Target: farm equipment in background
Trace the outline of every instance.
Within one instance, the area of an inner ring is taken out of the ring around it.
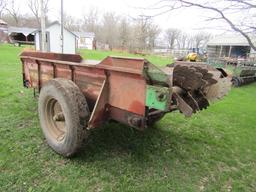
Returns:
[[[198,55],[197,53],[193,52],[191,53],[190,53],[186,56],[185,61],[195,62],[199,60]]]
[[[209,106],[212,101],[222,98],[230,90],[231,82],[224,71],[216,69],[208,65],[201,63],[176,62],[174,65],[170,65],[163,68],[159,68],[142,58],[107,57],[101,61],[85,60],[79,55],[35,52],[23,52],[20,56],[22,63],[24,87],[37,89],[40,93],[38,103],[39,118],[42,129],[48,143],[54,151],[64,156],[69,157],[76,153],[81,146],[83,140],[87,138],[89,131],[98,127],[110,120],[114,120],[138,129],[143,130],[160,119],[167,113],[178,110],[186,116],[190,116],[198,111],[205,109]]]
[[[225,57],[221,58],[218,58],[209,60],[208,58],[207,64],[212,65],[210,66],[222,68],[226,70],[231,78],[232,78],[232,84],[234,87],[238,87],[256,81],[256,60],[253,58],[235,58]]]
[[[198,48],[192,48],[190,52],[185,56],[181,57],[176,60],[180,61],[195,62],[205,62],[207,60],[207,56],[206,52]]]
[[[256,81],[256,61],[254,62],[244,62],[240,63],[238,62],[235,66],[233,72],[232,82],[233,86],[238,87],[242,85],[250,83]]]

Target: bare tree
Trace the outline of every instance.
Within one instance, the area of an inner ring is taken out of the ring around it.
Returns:
[[[5,0],[0,0],[0,19],[2,16],[2,14],[6,7],[7,3],[7,1]]]
[[[34,15],[37,21],[39,27],[40,25],[40,4],[39,0],[28,0],[28,6],[33,15],[33,17]],[[48,7],[49,0],[45,0],[43,1],[44,11],[44,12],[46,16],[49,10]]]
[[[205,48],[207,43],[209,40],[211,36],[209,33],[204,32],[200,32],[196,34],[195,34],[193,38],[195,43],[194,47],[197,48],[203,47]]]
[[[133,18],[134,20],[133,19],[134,24],[133,28],[134,46],[135,50],[136,49],[142,50],[146,48],[147,29],[148,23],[150,19],[150,18],[142,16],[137,17],[139,18]]]
[[[150,50],[154,48],[155,46],[156,40],[161,31],[158,25],[152,23],[152,25],[151,23],[148,27],[148,49],[150,49]]]
[[[254,35],[256,29],[255,24],[256,24],[255,20],[255,16],[253,17],[253,12],[255,15],[256,5],[255,0],[225,0],[219,1],[201,0],[197,1],[191,0],[159,0],[152,9],[161,11],[156,15],[164,14],[171,11],[183,8],[194,7],[203,9],[208,10],[217,15],[208,19],[211,20],[219,20],[223,21],[228,24],[233,31],[237,32],[243,36],[248,42],[252,49],[256,50],[256,43],[252,39]],[[231,19],[230,15],[238,15],[241,17],[241,21],[237,22],[237,21]],[[250,19],[244,19],[245,17]]]
[[[99,28],[99,14],[97,9],[92,7],[89,11],[88,13],[83,15],[83,28],[84,30],[89,32],[93,32],[97,35]]]
[[[11,15],[15,22],[15,25],[18,26],[19,24],[19,19],[20,15],[19,10],[19,5],[14,0],[10,0],[7,5],[6,8],[7,12]]]
[[[179,49],[185,49],[187,44],[187,42],[189,39],[188,35],[186,33],[182,32],[181,32],[177,39],[177,44]]]
[[[119,40],[119,45],[122,49],[126,49],[128,46],[130,39],[130,32],[131,34],[130,26],[128,22],[126,17],[123,17],[121,20],[120,24],[119,25],[119,37],[118,42]]]
[[[19,21],[19,26],[23,26],[27,27],[36,28],[38,27],[37,21],[34,16],[28,15],[30,14],[26,14],[24,15],[19,15],[18,19]],[[2,19],[7,23],[8,23],[9,26],[16,26],[16,22],[11,15],[7,12],[2,15]]]
[[[63,15],[64,26],[65,28],[71,31],[80,31],[81,27],[79,20],[78,20],[70,15],[68,15],[65,11]]]
[[[185,49],[190,49],[194,47],[194,37],[192,35],[188,35],[186,41],[185,45]]]
[[[117,38],[116,38],[118,35],[118,18],[114,13],[110,12],[103,14],[102,26],[101,28],[100,37],[102,38],[103,42],[109,45],[110,49],[111,49],[117,45]]]
[[[181,32],[179,29],[171,28],[170,28],[166,30],[165,33],[165,38],[167,42],[170,49],[174,49],[175,42],[176,42],[179,37],[179,36]]]
[[[133,18],[133,48],[141,50],[150,49],[154,47],[155,41],[160,31],[157,25],[153,24],[153,21],[151,17],[143,16],[145,15],[140,15],[139,17],[135,18]]]

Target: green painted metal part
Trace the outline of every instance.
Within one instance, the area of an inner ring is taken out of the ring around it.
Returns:
[[[147,107],[156,109],[164,111],[168,111],[169,109],[170,99],[171,93],[171,89],[167,87],[163,87],[157,86],[147,85],[146,98],[146,105]]]
[[[144,71],[146,78],[150,80],[153,84],[164,85],[169,85],[169,86],[171,85],[170,78],[168,75],[159,68],[156,66],[148,62],[147,61]]]

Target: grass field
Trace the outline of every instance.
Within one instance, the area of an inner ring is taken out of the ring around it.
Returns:
[[[153,127],[144,132],[139,132],[121,124],[113,123],[108,124],[92,133],[88,144],[81,153],[71,159],[66,159],[56,154],[47,146],[38,122],[37,109],[37,100],[33,98],[33,91],[22,88],[21,65],[17,55],[22,49],[8,45],[0,45],[0,191],[93,191],[97,192],[102,191],[143,191],[147,192],[178,191],[256,191],[256,83],[232,90],[228,97],[221,101],[212,105],[209,109],[195,115],[191,118],[185,118],[180,114],[175,112],[167,115]],[[89,58],[102,58],[110,52],[94,52],[88,51],[83,53]],[[165,62],[155,56],[153,61],[158,61]]]
[[[86,59],[92,59],[101,60],[110,55],[113,56],[118,56],[135,57],[141,57],[143,56],[131,54],[126,52],[118,51],[110,52],[112,51],[103,51],[85,50],[80,50],[80,54]],[[156,56],[154,55],[146,55],[145,58],[149,60],[151,62],[159,66],[164,66],[167,64],[173,63],[172,62],[172,58]]]

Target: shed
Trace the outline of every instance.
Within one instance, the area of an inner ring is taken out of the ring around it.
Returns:
[[[7,23],[1,19],[0,20],[0,30],[7,30]]]
[[[0,19],[0,42],[4,42],[8,41],[8,27],[6,22]]]
[[[232,35],[226,35],[218,36],[210,40],[207,45],[208,58],[211,59],[223,57],[238,58],[244,58],[255,57],[255,52],[250,46],[248,42],[242,35],[234,34]],[[256,38],[255,41],[256,43]]]
[[[36,30],[35,28],[19,27],[14,27],[10,26],[9,28],[8,26],[8,33],[9,39],[11,43],[26,44],[34,44],[34,33],[32,33]]]
[[[59,22],[57,20],[46,27],[46,36],[47,52],[49,52],[62,53],[62,49],[61,32],[61,26]],[[72,32],[65,28],[64,27],[63,34],[63,53],[69,54],[75,54],[76,52],[77,45],[76,42],[76,35]],[[42,50],[41,45],[41,30],[36,30],[35,33],[35,44],[36,50]]]
[[[78,48],[83,48],[93,50],[91,49],[95,49],[95,34],[92,32],[73,32],[76,34],[77,38],[77,42]]]

